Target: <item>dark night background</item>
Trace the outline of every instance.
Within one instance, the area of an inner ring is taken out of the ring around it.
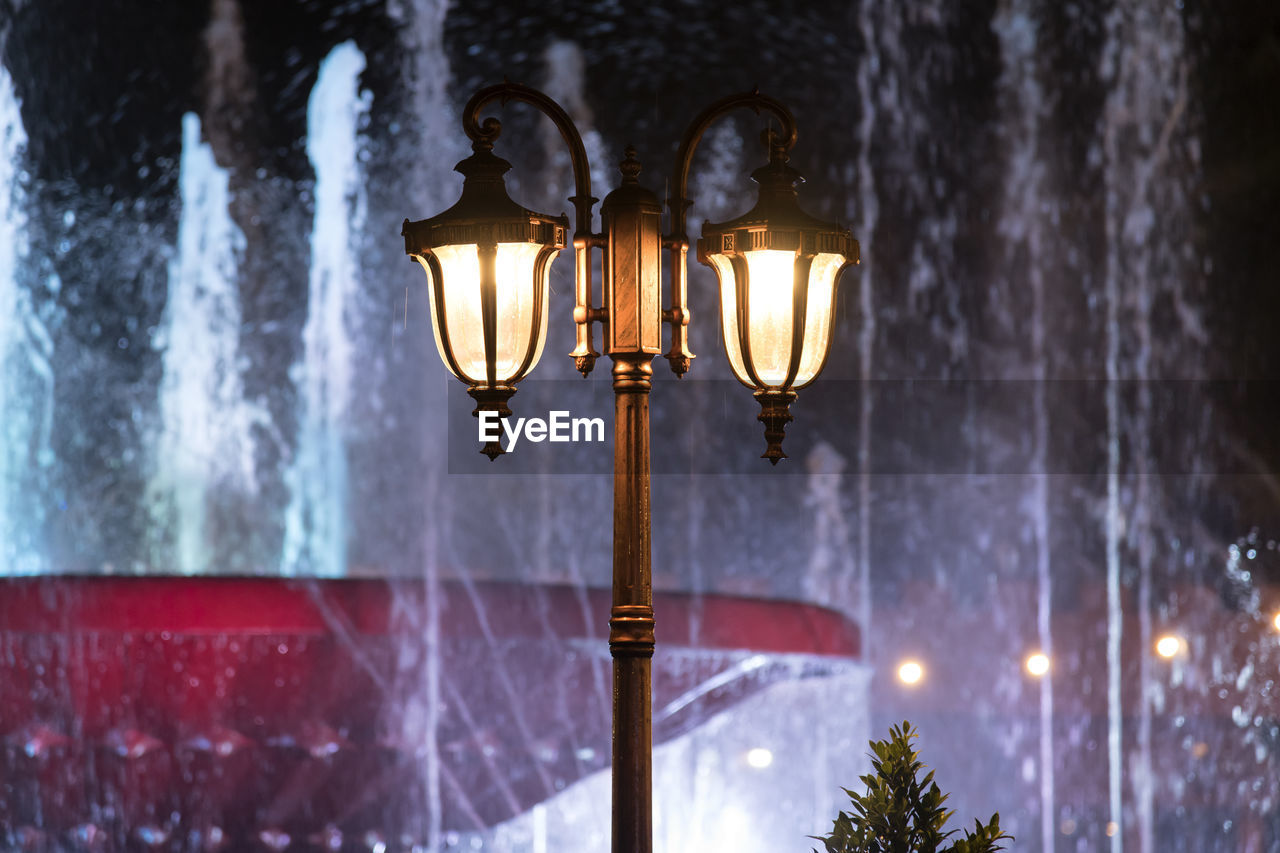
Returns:
[[[1017,849],[1038,849],[1037,784],[1018,773],[1036,749],[1038,691],[1016,669],[1045,601],[1054,624],[1058,799],[1082,826],[1076,849],[1102,849],[1106,807],[1103,602],[1109,542],[1119,549],[1127,636],[1178,623],[1223,673],[1189,680],[1180,732],[1155,726],[1151,773],[1200,791],[1193,806],[1160,789],[1154,850],[1245,850],[1222,821],[1249,811],[1277,845],[1275,653],[1262,646],[1254,682],[1219,702],[1209,697],[1242,671],[1225,638],[1280,608],[1280,532],[1280,114],[1280,5],[1262,0],[1164,5],[1138,2],[906,3],[452,3],[435,38],[419,18],[431,3],[237,3],[243,60],[219,73],[206,36],[215,4],[0,0],[0,55],[21,106],[31,251],[20,277],[52,339],[52,463],[23,481],[42,507],[37,539],[52,572],[170,571],[146,501],[165,352],[149,343],[163,319],[179,228],[183,114],[195,112],[233,191],[230,214],[247,238],[240,266],[242,392],[265,412],[254,426],[257,483],[250,497],[216,498],[209,573],[276,574],[291,493],[286,470],[296,452],[315,177],[306,149],[308,100],[329,50],[351,39],[368,60],[359,83],[373,95],[362,137],[369,216],[359,243],[362,372],[347,430],[351,574],[417,575],[432,558],[418,528],[436,525],[445,573],[607,585],[609,532],[593,513],[609,499],[601,457],[528,456],[499,473],[442,457],[468,452],[443,417],[463,389],[444,386],[417,288],[422,274],[403,259],[399,220],[425,218],[455,199],[451,164],[464,154],[457,114],[473,90],[508,77],[564,96],[553,55],[582,63],[572,115],[600,137],[597,197],[612,188],[623,145],[638,147],[647,185],[661,194],[684,124],[716,97],[757,86],[793,108],[801,133],[791,161],[807,178],[800,197],[812,213],[851,226],[867,262],[843,277],[833,349],[823,379],[801,394],[787,438],[790,470],[763,472],[754,404],[724,369],[711,272],[690,259],[695,372],[678,387],[659,362],[654,404],[655,583],[662,588],[818,601],[869,621],[869,659],[871,732],[909,715],[961,816],[997,807],[1021,819]],[[705,139],[694,166],[695,215],[724,220],[747,206],[761,123],[744,113]],[[529,206],[558,214],[572,185],[540,118],[507,108],[497,152],[513,162],[512,195]],[[607,408],[604,378],[568,392],[570,254],[556,262],[550,338],[542,364],[512,404],[530,414],[565,392]],[[891,676],[900,650],[937,654],[940,685],[929,694],[902,692]],[[1028,74],[1019,78],[998,24],[1011,10],[1036,24]],[[842,476],[831,499],[845,527],[820,544],[813,466]],[[1107,528],[1107,441],[1120,446],[1122,532]],[[1115,343],[1122,420],[1109,436],[1105,403],[1109,343]],[[416,112],[422,92],[441,86],[450,110],[427,123]],[[1184,733],[1217,757],[1209,770],[1186,770]],[[1225,569],[1232,546],[1261,552],[1244,579]],[[1139,695],[1137,649],[1125,666],[1126,702]],[[1027,475],[1054,474],[1037,510]],[[1047,446],[1038,448],[1029,423],[1047,416]],[[1246,726],[1227,720],[1230,707],[1258,708]],[[1126,715],[1125,754],[1140,754]],[[1035,127],[1027,162],[1013,157]],[[448,79],[430,79],[421,50]]]

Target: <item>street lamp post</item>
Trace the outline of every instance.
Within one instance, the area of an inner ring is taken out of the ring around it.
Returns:
[[[492,102],[520,101],[536,107],[553,121],[569,148],[575,181],[574,210],[576,369],[588,376],[597,357],[592,325],[602,325],[604,353],[611,358],[615,397],[613,594],[609,642],[614,664],[613,721],[613,853],[650,853],[652,846],[652,766],[651,661],[655,644],[651,582],[649,397],[654,357],[662,353],[662,322],[672,328],[666,359],[678,377],[690,368],[686,266],[689,241],[685,232],[688,171],[699,140],[713,121],[738,108],[768,111],[780,121],[780,131],[764,134],[770,162],[752,174],[760,185],[758,202],[746,215],[725,223],[704,225],[697,256],[718,274],[721,291],[721,326],[732,371],[760,400],[767,444],[765,457],[775,464],[787,455],[780,449],[792,399],[820,373],[829,349],[837,279],[842,269],[858,260],[858,244],[846,229],[814,219],[799,209],[794,188],[801,176],[786,164],[797,134],[793,116],[780,102],[754,91],[721,99],[693,120],[680,143],[668,201],[670,234],[661,235],[662,207],[654,194],[640,185],[637,152],[629,147],[620,168],[622,181],[601,205],[601,232],[593,233],[590,171],[581,137],[566,112],[546,94],[520,84],[504,83],[479,90],[464,107],[463,124],[474,152],[455,167],[465,178],[462,196],[452,208],[430,219],[403,223],[406,252],[426,270],[435,342],[448,370],[467,384],[478,408],[506,417],[518,382],[537,364],[546,338],[549,268],[559,249],[566,247],[567,219],[529,211],[508,198],[503,178],[510,165],[491,153],[502,124],[480,114]],[[670,309],[662,309],[661,252],[670,252]],[[595,307],[591,252],[602,251],[601,307]],[[481,448],[491,460],[505,452],[497,440]]]

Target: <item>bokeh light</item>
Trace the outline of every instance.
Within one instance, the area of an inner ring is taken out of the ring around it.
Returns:
[[[917,684],[923,679],[924,673],[924,668],[918,661],[912,660],[907,660],[900,664],[897,671],[899,681],[907,685],[912,686]]]
[[[1157,641],[1155,646],[1157,654],[1166,659],[1170,659],[1178,655],[1184,649],[1184,642],[1179,636],[1168,634],[1160,637]]]

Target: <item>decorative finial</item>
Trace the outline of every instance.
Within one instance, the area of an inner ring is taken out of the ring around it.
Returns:
[[[625,158],[620,165],[620,171],[623,176],[622,184],[634,184],[638,183],[638,176],[641,170],[641,165],[636,156],[637,152],[636,148],[631,145],[627,145],[624,151]]]
[[[757,391],[755,395],[763,410],[756,418],[764,424],[767,449],[761,457],[767,459],[775,466],[782,459],[787,458],[787,454],[782,449],[781,445],[785,435],[785,426],[794,419],[789,410],[789,405],[797,397],[794,391]]]
[[[771,125],[761,132],[761,142],[769,152],[770,162],[778,162],[785,163],[789,162],[789,154],[786,149],[785,142],[781,134],[776,131]]]
[[[481,411],[495,411],[501,420],[510,417],[512,412],[506,403],[515,392],[515,387],[501,386],[491,388],[472,386],[467,392],[477,403],[473,416],[479,418]],[[491,440],[484,444],[480,452],[488,457],[492,463],[497,457],[506,453],[498,440]]]
[[[673,355],[669,354],[665,356],[668,360],[672,371],[680,380],[688,372],[691,366],[691,356],[679,354]]]

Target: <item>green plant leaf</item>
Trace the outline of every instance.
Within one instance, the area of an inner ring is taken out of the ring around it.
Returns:
[[[954,812],[943,808],[948,797],[934,781],[934,772],[927,769],[912,744],[919,734],[908,720],[891,727],[888,740],[869,742],[872,773],[859,777],[865,792],[842,788],[850,800],[852,813],[839,812],[828,835],[809,837],[823,843],[826,853],[994,853],[1004,849],[998,842],[1013,839],[1000,830],[998,812],[984,825],[975,819],[974,830],[947,847],[942,847],[958,830],[943,831]]]

